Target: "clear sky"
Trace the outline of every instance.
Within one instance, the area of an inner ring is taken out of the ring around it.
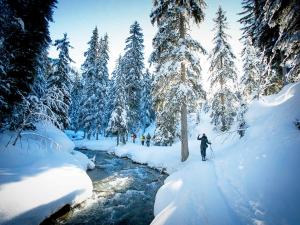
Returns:
[[[148,59],[152,49],[152,40],[158,28],[152,26],[149,16],[152,6],[152,0],[59,0],[53,16],[55,22],[50,24],[50,34],[53,41],[58,38],[62,38],[64,31],[68,34],[71,44],[75,48],[70,51],[71,58],[75,61],[75,67],[79,69],[84,60],[83,54],[88,48],[87,42],[89,41],[94,27],[97,26],[101,36],[107,33],[109,37],[110,58],[109,65],[109,72],[112,72],[116,60],[120,54],[123,54],[123,50],[125,46],[125,40],[129,35],[129,27],[135,20],[139,22],[143,30],[145,42],[145,63],[148,67]],[[212,30],[213,26],[212,20],[215,16],[219,4],[226,12],[228,18],[229,26],[228,34],[232,36],[230,40],[233,50],[237,57],[237,67],[241,70],[240,54],[242,46],[239,40],[241,34],[240,29],[240,25],[237,21],[239,18],[238,13],[241,12],[241,0],[206,0],[207,6],[205,13],[205,21],[198,27],[194,27],[192,31],[193,37],[200,41],[204,48],[209,52],[212,47],[212,40],[214,33]],[[207,73],[208,63],[205,56],[202,61],[203,73],[204,78],[207,77]],[[58,55],[52,46],[50,49],[50,56],[55,57]]]

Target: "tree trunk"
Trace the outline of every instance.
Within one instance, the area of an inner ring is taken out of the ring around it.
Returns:
[[[221,98],[221,104],[222,108],[221,121],[222,125],[221,127],[221,131],[225,131],[226,130],[225,117],[224,119],[225,115],[225,106],[224,91],[223,87],[224,83],[224,80],[222,76],[221,75],[220,84],[222,93]],[[221,57],[221,66],[220,64],[221,70],[223,66],[223,62]]]
[[[282,68],[282,74],[283,84],[286,85],[288,84],[287,78],[286,76],[288,72],[287,69],[286,65],[283,63],[284,59],[284,55],[282,51],[280,53]]]
[[[117,147],[119,144],[119,130],[117,133]]]
[[[185,102],[182,103],[181,108],[181,160],[182,162],[186,161],[189,155],[188,142],[188,135],[187,128],[188,130],[187,119],[187,110],[186,99]],[[185,29],[184,18],[182,14],[180,16],[180,38],[183,39],[185,38]],[[186,82],[186,67],[184,62],[181,62],[181,80],[183,83]]]

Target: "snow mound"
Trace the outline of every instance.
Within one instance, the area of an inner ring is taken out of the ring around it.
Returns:
[[[83,201],[92,195],[92,183],[85,171],[89,168],[93,168],[94,164],[83,154],[77,151],[73,151],[74,145],[72,141],[68,139],[66,135],[52,125],[47,123],[39,123],[36,131],[24,131],[20,140],[13,147],[12,143],[17,133],[7,131],[0,134],[0,200],[0,224],[38,224],[46,218],[67,204],[74,205]]]
[[[195,119],[191,118],[189,143],[190,156],[186,162],[180,163],[180,143],[176,143],[171,147],[142,147],[140,143],[121,146],[115,149],[115,153],[120,156],[127,156],[136,161],[160,168],[166,168],[170,175],[157,193],[154,209],[155,217],[151,225],[169,224],[174,225],[197,225],[201,224],[220,225],[226,224],[281,225],[285,224],[294,225],[300,224],[300,181],[297,173],[300,169],[300,131],[294,124],[295,119],[300,119],[300,83],[287,85],[280,93],[272,96],[263,97],[258,101],[252,102],[246,115],[246,119],[249,126],[244,137],[240,138],[236,131],[232,131],[221,134],[214,131],[208,114],[202,114],[199,125],[195,127]],[[208,161],[202,163],[199,148],[199,143],[196,139],[197,135],[205,132],[212,143],[212,149],[208,149]]]

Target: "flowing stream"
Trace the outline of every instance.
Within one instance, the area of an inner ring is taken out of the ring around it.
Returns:
[[[66,215],[56,220],[55,224],[77,225],[81,224],[94,225],[146,225],[150,224],[154,217],[153,210],[156,192],[163,184],[166,175],[154,169],[149,168],[148,166],[135,163],[128,159],[123,158],[119,158],[101,151],[79,150],[91,158],[96,154],[96,168],[88,173],[93,182],[94,192],[93,197],[80,206],[73,209]]]

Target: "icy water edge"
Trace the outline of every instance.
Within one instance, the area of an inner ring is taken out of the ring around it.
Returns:
[[[93,225],[149,225],[154,218],[153,210],[156,192],[162,186],[167,175],[160,172],[145,165],[138,164],[126,158],[120,158],[102,151],[79,150],[90,158],[96,156],[95,164],[96,166],[94,170],[88,171],[88,174],[93,182],[93,197],[63,216],[55,220],[47,220],[45,224],[82,225],[80,224]]]

